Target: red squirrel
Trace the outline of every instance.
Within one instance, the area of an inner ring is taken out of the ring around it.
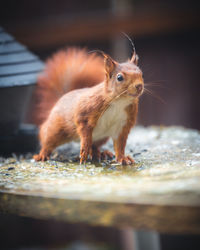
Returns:
[[[108,138],[112,138],[114,147],[116,161],[124,165],[131,164],[135,161],[129,156],[125,156],[125,148],[128,135],[131,129],[135,125],[138,109],[138,100],[144,89],[144,84],[142,72],[138,66],[138,57],[134,51],[131,59],[123,63],[118,63],[102,51],[103,59],[95,53],[90,54],[84,49],[69,48],[68,50],[58,52],[47,62],[45,70],[39,77],[38,84],[41,100],[41,105],[40,113],[44,121],[40,127],[39,137],[41,145],[41,149],[39,154],[34,156],[35,161],[43,161],[48,160],[53,150],[60,145],[72,141],[80,141],[80,164],[85,163],[89,156],[96,161],[107,157],[111,157],[112,153],[108,151],[100,152],[100,147],[107,142]]]

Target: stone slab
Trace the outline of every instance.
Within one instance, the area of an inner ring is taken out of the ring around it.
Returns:
[[[136,165],[122,167],[111,161],[106,161],[100,164],[89,163],[84,167],[73,161],[78,154],[79,144],[72,143],[59,148],[55,151],[50,162],[34,162],[30,155],[8,158],[1,158],[0,169],[0,211],[36,218],[54,219],[72,222],[82,222],[93,225],[98,225],[124,227],[132,227],[136,229],[148,229],[167,233],[200,233],[200,135],[198,131],[179,127],[136,127],[130,134],[127,145],[127,153],[135,158]],[[105,146],[111,149],[111,141]]]

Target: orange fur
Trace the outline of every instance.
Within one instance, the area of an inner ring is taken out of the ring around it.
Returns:
[[[102,155],[98,149],[107,141],[110,136],[113,140],[116,160],[122,164],[131,164],[135,161],[129,156],[125,156],[125,149],[127,138],[131,128],[135,125],[138,108],[138,97],[143,93],[143,80],[141,71],[133,60],[120,64],[114,61],[111,57],[104,55],[104,60],[105,80],[96,85],[90,80],[92,79],[96,81],[98,77],[101,78],[102,67],[101,60],[95,56],[93,57],[87,55],[84,62],[81,61],[85,55],[85,51],[79,51],[81,60],[71,60],[75,65],[71,65],[71,69],[77,70],[74,72],[70,71],[72,76],[71,82],[67,76],[68,83],[65,86],[65,79],[62,75],[68,75],[66,66],[57,66],[56,61],[59,65],[59,58],[65,56],[62,52],[58,53],[47,65],[46,72],[47,76],[42,78],[47,87],[47,96],[53,99],[50,105],[46,105],[46,100],[43,100],[43,107],[51,107],[48,117],[42,125],[40,129],[40,140],[42,148],[39,154],[34,156],[34,160],[44,160],[48,159],[52,151],[58,146],[64,143],[72,141],[80,141],[80,163],[85,163],[90,155],[91,158],[100,158],[111,157],[112,153],[105,151]],[[52,108],[54,101],[65,92],[68,92],[61,97]],[[80,64],[84,67],[90,67],[83,74],[82,67],[80,70]],[[97,59],[97,62],[90,65],[89,61],[93,61]],[[99,69],[94,70],[99,62]],[[80,89],[71,90],[78,86]],[[88,82],[84,82],[86,78]],[[42,82],[40,77],[40,84]],[[53,97],[50,95],[57,95]],[[91,86],[88,88],[84,87]]]
[[[95,85],[102,81],[104,77],[103,68],[103,59],[95,54],[89,54],[85,49],[69,48],[70,49],[60,51],[54,54],[46,63],[45,70],[38,76],[37,93],[40,101],[38,107],[37,113],[35,116],[35,122],[40,125],[48,116],[49,112],[58,99],[66,93],[72,90],[86,87],[90,87]]]

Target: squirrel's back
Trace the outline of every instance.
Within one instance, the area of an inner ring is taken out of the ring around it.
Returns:
[[[37,93],[39,99],[39,103],[38,107],[35,122],[40,125],[48,116],[49,112],[57,101],[62,96],[66,93],[72,90],[77,89],[94,86],[104,80],[104,72],[103,59],[95,54],[88,54],[87,50],[74,48],[68,48],[70,49],[60,51],[54,54],[46,63],[44,71],[40,74],[38,78]]]

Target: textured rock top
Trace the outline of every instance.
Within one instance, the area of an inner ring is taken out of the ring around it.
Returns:
[[[57,149],[54,153],[51,160],[46,162],[35,162],[31,159],[32,155],[22,156],[18,158],[14,155],[10,158],[1,158],[0,167],[0,212],[15,214],[35,218],[60,220],[75,223],[86,223],[92,225],[114,226],[120,228],[129,226],[137,229],[154,230],[166,233],[191,233],[200,234],[200,135],[198,131],[186,129],[179,127],[136,127],[130,134],[127,145],[127,153],[134,157],[136,164],[131,166],[120,166],[113,162],[106,161],[96,165],[89,162],[86,166],[81,166],[73,160],[78,155],[79,145],[72,143]],[[110,141],[106,147],[112,148]]]
[[[73,161],[73,157],[78,156],[79,145],[73,143],[57,149],[53,156],[56,160],[51,160],[47,162],[34,162],[29,156],[18,158],[15,157],[6,159],[2,158],[0,165],[0,191],[17,194],[23,194],[58,198],[71,199],[129,203],[196,206],[200,205],[200,135],[198,131],[186,129],[179,127],[151,127],[147,128],[141,127],[135,127],[129,136],[127,147],[127,154],[134,156],[136,164],[131,166],[124,167],[108,161],[96,165],[89,163],[85,166],[81,166]],[[105,147],[112,148],[111,141]]]

